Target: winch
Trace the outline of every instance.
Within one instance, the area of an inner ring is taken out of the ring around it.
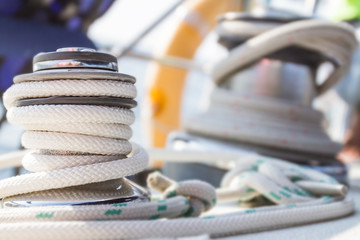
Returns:
[[[23,147],[32,149],[23,160],[23,164],[26,169],[35,173],[27,175],[33,179],[24,181],[32,186],[26,187],[15,195],[3,198],[2,203],[3,207],[26,206],[75,205],[102,204],[148,201],[150,197],[148,191],[134,183],[121,176],[121,172],[115,168],[106,170],[104,164],[124,161],[133,149],[128,140],[131,136],[132,132],[129,126],[134,120],[134,114],[130,109],[137,105],[136,100],[135,77],[118,72],[117,60],[114,56],[87,48],[70,47],[59,49],[55,52],[38,53],[33,60],[33,73],[19,75],[14,78],[14,85],[4,94],[4,102],[8,112],[7,117],[10,122],[21,125],[26,131],[22,137]],[[44,176],[51,174],[58,175],[56,183]],[[96,171],[86,170],[86,166],[93,167]],[[136,166],[131,170],[136,174]],[[33,187],[30,193],[25,193]],[[98,175],[104,176],[101,180]]]
[[[342,182],[346,182],[346,167],[336,159],[336,155],[341,149],[341,145],[332,141],[323,129],[323,115],[312,107],[313,100],[328,90],[344,76],[348,68],[356,42],[350,26],[343,24],[331,24],[317,20],[312,20],[290,15],[282,16],[267,13],[261,16],[239,13],[227,13],[219,18],[216,30],[219,36],[219,42],[229,50],[229,55],[215,66],[211,75],[214,85],[204,112],[189,119],[184,125],[184,132],[172,133],[168,139],[168,148],[180,150],[193,150],[206,151],[217,150],[254,153],[284,159],[319,170],[331,175]],[[220,161],[216,164],[184,164],[170,163],[165,165],[165,173],[178,180],[199,177],[218,186],[223,175],[230,167]],[[324,79],[320,80],[316,73],[324,62],[332,66],[332,72]]]

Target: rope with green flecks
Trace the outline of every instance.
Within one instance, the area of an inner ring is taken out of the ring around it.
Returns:
[[[227,173],[222,182],[222,187],[215,191],[209,184],[199,181],[186,181],[177,183],[157,172],[150,175],[148,179],[148,185],[163,194],[158,199],[148,203],[140,203],[86,206],[32,207],[25,210],[20,208],[0,209],[0,239],[116,239],[157,238],[191,236],[205,234],[213,236],[220,236],[254,232],[316,222],[342,217],[351,214],[354,210],[354,202],[347,196],[347,190],[346,186],[339,184],[335,179],[322,173],[287,162],[257,155],[250,155],[239,159],[237,166]],[[258,198],[266,200],[264,206],[247,209],[240,209],[236,212],[222,215],[205,215],[201,217],[188,217],[200,215],[203,211],[215,206],[216,202],[233,201],[251,202]],[[163,153],[164,158],[169,154],[168,150]],[[181,159],[181,154],[174,152],[177,156]],[[166,221],[157,220],[168,217]],[[200,158],[203,153],[198,153]],[[161,155],[158,150],[157,156]]]
[[[114,196],[104,190],[99,192],[78,191],[72,187],[88,184],[103,189],[114,180],[135,174],[145,169],[148,163],[148,157],[146,151],[138,145],[129,142],[133,132],[129,126],[135,119],[134,112],[126,107],[97,105],[91,104],[35,104],[24,106],[17,104],[19,100],[62,96],[81,97],[85,96],[121,98],[127,100],[133,100],[136,96],[136,89],[133,83],[126,78],[115,81],[107,79],[48,79],[33,79],[26,74],[23,81],[17,81],[4,93],[4,103],[8,111],[7,116],[10,123],[21,125],[26,131],[22,137],[22,143],[25,147],[30,149],[22,158],[22,165],[32,173],[22,175],[6,179],[0,181],[0,197],[9,202],[27,201],[32,198],[45,202],[48,196],[57,195],[57,201],[73,201],[87,199],[91,197],[98,199],[108,199]],[[214,205],[215,192],[213,187],[203,182],[191,181],[183,184],[194,192],[188,192],[189,201],[180,197],[165,203],[151,203],[137,204],[125,209],[114,209],[111,204],[95,206],[52,207],[32,208],[24,214],[16,209],[5,209],[0,212],[0,219],[7,222],[55,220],[53,221],[79,220],[144,219],[167,218],[185,215],[192,216],[197,216]],[[197,210],[188,212],[191,208]]]

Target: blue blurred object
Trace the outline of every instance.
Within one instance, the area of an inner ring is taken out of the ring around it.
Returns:
[[[0,54],[3,55],[22,56],[31,58],[36,54],[40,52],[52,51],[60,47],[69,46],[75,46],[94,47],[94,45],[84,32],[80,31],[72,31],[63,27],[34,21],[0,18],[0,31],[1,35],[0,42]]]
[[[0,98],[3,92],[12,85],[14,76],[24,73],[32,72],[32,60],[33,56],[40,52],[49,52],[62,47],[82,47],[95,48],[95,46],[87,36],[86,32],[91,23],[105,13],[115,0],[54,0],[50,1],[46,0],[0,0]],[[5,169],[0,172],[0,178],[8,177],[18,174],[19,169]],[[15,142],[19,143],[19,137],[12,132],[11,136],[7,136],[6,141]],[[4,110],[0,103],[0,126],[6,119]],[[0,152],[10,151],[15,149],[8,148],[2,144]],[[15,148],[19,148],[20,144],[15,144]],[[0,130],[4,131],[4,127]]]
[[[2,17],[0,20],[0,31],[1,35],[0,42],[0,91],[3,92],[12,84],[12,78],[17,74],[31,71],[31,60],[34,55],[40,52],[52,51],[55,49],[66,46],[81,46],[93,48],[96,46],[89,40],[84,32],[80,31],[71,31],[64,28],[48,24],[22,20],[8,19]]]
[[[0,0],[0,94],[6,90],[11,84],[14,76],[22,73],[31,72],[31,61],[33,56],[40,52],[48,52],[61,47],[78,46],[94,48],[96,47],[86,35],[86,30],[93,21],[104,14],[108,10],[112,4],[114,0],[59,0],[55,1],[39,0],[18,0],[8,1]]]

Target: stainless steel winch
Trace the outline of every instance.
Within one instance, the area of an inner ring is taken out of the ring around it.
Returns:
[[[272,99],[293,104],[297,106],[310,109],[313,101],[319,94],[316,81],[316,71],[323,62],[329,62],[336,66],[336,59],[332,59],[325,54],[309,49],[293,45],[260,57],[239,69],[235,69],[216,83],[218,88],[229,90],[235,95],[245,96],[249,94],[256,97]],[[218,151],[227,151],[258,154],[283,159],[319,170],[333,176],[341,182],[346,182],[347,169],[344,164],[338,161],[333,153],[333,149],[329,149],[329,153],[318,153],[294,150],[257,143],[245,140],[241,141],[236,141],[219,136],[202,134],[197,131],[186,129],[182,132],[175,132],[170,135],[167,142],[167,147],[175,150]],[[280,16],[267,13],[261,16],[241,13],[228,13],[219,17],[216,29],[219,36],[219,43],[228,49],[230,53],[236,48],[246,44],[249,39],[285,24],[304,19],[303,17],[289,15],[285,16]],[[217,187],[220,183],[223,175],[228,169],[213,164],[193,163],[166,163],[164,169],[166,174],[177,180],[196,178],[208,181]],[[241,62],[242,58],[237,60]]]
[[[60,48],[55,52],[40,53],[33,58],[33,73],[19,75],[14,78],[14,83],[32,82],[39,81],[70,80],[83,80],[90,81],[94,80],[109,81],[120,81],[135,84],[135,78],[129,75],[119,73],[116,57],[106,53],[98,52],[93,49],[77,47]],[[135,183],[123,178],[96,183],[96,182],[84,185],[49,190],[45,193],[41,192],[35,192],[22,195],[18,195],[3,199],[2,203],[4,207],[16,207],[66,205],[102,204],[145,201],[149,201],[149,192]],[[41,97],[20,99],[15,102],[15,107],[24,107],[38,105],[73,105],[106,106],[116,108],[131,109],[137,105],[136,101],[130,98],[123,97],[103,96],[68,96],[62,96]],[[73,154],[74,156],[87,154],[96,157],[96,153],[77,152],[53,150],[35,150],[40,151],[44,154],[53,155],[51,154],[62,155]],[[125,158],[126,156],[120,154],[119,158]],[[71,180],[71,175],[67,177]],[[72,113],[76,116],[76,112]]]

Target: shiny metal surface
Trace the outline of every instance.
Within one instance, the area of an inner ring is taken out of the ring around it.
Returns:
[[[57,49],[56,52],[52,52],[40,53],[35,56],[33,60],[33,71],[35,72],[43,70],[58,69],[86,68],[87,69],[101,69],[118,72],[117,58],[107,53],[98,52],[94,49],[90,48],[78,47],[66,47]]]
[[[64,79],[92,80],[98,80],[102,79],[104,80],[123,81],[132,83],[136,83],[136,79],[132,76],[112,71],[108,71],[100,69],[71,68],[73,69],[56,69],[40,71],[32,73],[25,74],[19,75],[14,77],[14,83],[28,82],[35,81],[48,81]]]
[[[65,48],[60,48],[55,51],[57,52],[96,52],[96,50],[91,48],[77,47],[63,47]]]
[[[315,70],[320,62],[324,61],[322,54],[314,52],[307,52],[307,49],[295,49],[294,47],[286,49],[265,57],[253,63],[245,69],[241,69],[224,80],[222,87],[229,89],[241,95],[245,95],[249,94],[261,97],[266,97],[284,100],[291,103],[304,106],[310,106],[316,95],[315,78]],[[272,9],[257,15],[246,13],[226,13],[218,18],[217,32],[219,36],[219,42],[228,48],[229,51],[245,42],[250,38],[286,23],[306,19],[306,17],[297,14],[275,11]]]
[[[117,71],[118,67],[117,63],[111,62],[91,61],[80,60],[72,59],[67,59],[65,60],[58,60],[39,62],[33,64],[33,70],[34,72],[42,70],[60,68],[90,68],[103,69]]]
[[[263,59],[258,63],[242,71],[236,73],[231,76],[222,83],[222,87],[229,89],[241,95],[245,95],[249,94],[257,96],[274,98],[286,101],[295,104],[303,106],[310,106],[316,94],[312,71],[306,66],[290,63],[284,63],[277,60]]]
[[[110,204],[119,203],[124,203],[145,202],[150,200],[150,193],[145,189],[131,181],[125,178],[112,180],[106,182],[89,184],[85,185],[52,190],[44,192],[36,192],[28,194],[9,197],[2,200],[1,205],[3,208],[14,207],[37,207],[41,206],[82,205]]]

